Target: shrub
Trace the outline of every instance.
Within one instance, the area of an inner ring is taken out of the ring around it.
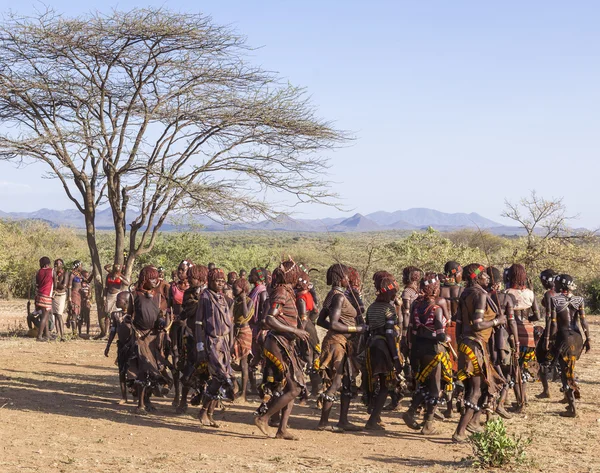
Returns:
[[[497,467],[513,464],[523,464],[526,460],[526,448],[531,444],[531,439],[507,434],[505,425],[501,417],[488,422],[483,432],[472,434],[469,438],[474,454],[475,465],[482,468]]]

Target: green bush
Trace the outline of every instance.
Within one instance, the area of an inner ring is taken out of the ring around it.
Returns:
[[[526,460],[526,448],[531,444],[531,439],[520,436],[509,435],[506,430],[505,424],[501,418],[497,418],[486,423],[484,431],[480,433],[474,433],[469,438],[474,454],[474,465],[484,468],[505,466],[511,464],[523,464]]]
[[[600,313],[600,278],[596,278],[591,281],[583,287],[584,296],[586,299],[587,308],[588,312],[596,314]]]

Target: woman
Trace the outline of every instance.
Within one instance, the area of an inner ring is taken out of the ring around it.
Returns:
[[[101,322],[105,325],[101,329],[102,334],[108,334],[108,325],[110,322],[110,314],[115,311],[117,295],[129,286],[130,282],[121,274],[122,268],[119,264],[114,264],[112,265],[106,265],[104,268],[108,273],[106,277],[103,298],[104,296],[104,317]]]
[[[232,362],[236,364],[240,367],[242,373],[241,388],[241,392],[238,393],[237,398],[241,397],[243,402],[247,402],[247,388],[249,376],[249,363],[248,358],[251,353],[252,343],[252,329],[249,324],[254,316],[254,304],[251,298],[247,295],[250,291],[250,286],[245,278],[239,278],[234,281],[232,287],[232,293],[234,297],[234,301],[232,311],[234,326],[234,338],[232,354]]]
[[[320,361],[322,376],[328,389],[321,394],[322,406],[321,418],[317,428],[319,430],[330,429],[336,431],[357,431],[362,429],[350,423],[347,417],[352,395],[350,369],[350,359],[353,355],[353,335],[362,333],[366,330],[366,326],[357,324],[357,311],[345,295],[349,283],[347,266],[338,263],[331,266],[327,272],[327,284],[332,287],[323,304],[323,308],[318,319],[318,325],[328,330],[322,344],[322,352]],[[340,417],[337,425],[331,429],[328,425],[330,413],[337,394],[341,387],[341,402]]]
[[[57,334],[61,342],[65,342],[64,331],[64,324],[63,317],[65,310],[68,297],[68,285],[70,276],[68,271],[65,270],[64,266],[64,262],[61,258],[54,261],[54,287],[55,289],[52,304],[52,312],[54,315]]]
[[[366,343],[365,376],[363,388],[366,392],[371,414],[365,428],[369,430],[384,430],[381,421],[381,414],[389,391],[396,388],[396,376],[400,375],[402,368],[396,340],[397,336],[396,327],[397,316],[394,303],[399,287],[392,275],[386,272],[379,272],[374,275],[374,283],[377,296],[375,302],[368,307],[366,314],[366,323],[368,327],[368,337]]]
[[[300,263],[299,266],[306,276],[300,278],[296,286],[296,303],[301,329],[307,331],[310,335],[309,341],[298,344],[300,354],[307,367],[306,371],[309,376],[311,384],[311,396],[318,396],[321,386],[321,379],[319,375],[320,360],[321,348],[319,338],[311,316],[315,311],[315,303],[309,287],[310,281],[308,277],[308,271]]]
[[[168,363],[164,353],[167,336],[165,331],[166,321],[160,309],[160,295],[155,292],[159,282],[157,269],[152,266],[146,266],[140,272],[133,295],[127,311],[131,318],[129,323],[135,335],[130,343],[128,353],[128,380],[136,385],[138,401],[137,413],[152,412],[156,409],[149,400],[153,392],[164,395],[168,392],[173,382],[167,367]]]
[[[193,263],[188,259],[181,261],[177,269],[177,281],[171,285],[169,308],[171,309],[173,316],[177,317],[180,314],[183,301],[183,293],[189,288],[189,284],[187,274],[189,268],[193,267]]]
[[[298,315],[294,290],[294,286],[301,277],[307,277],[294,261],[285,261],[272,273],[274,287],[270,299],[270,308],[264,320],[264,325],[269,331],[264,343],[265,367],[263,378],[263,385],[269,398],[263,398],[263,402],[257,411],[255,419],[255,424],[265,435],[269,436],[268,423],[270,418],[281,413],[276,438],[288,440],[298,440],[295,436],[288,431],[288,422],[294,403],[295,398],[300,395],[305,386],[301,363],[295,348],[297,340],[307,341],[309,337],[308,332],[298,328]]]
[[[73,337],[77,337],[77,322],[80,318],[82,305],[81,289],[84,282],[90,282],[83,275],[84,270],[81,261],[77,260],[73,263],[68,285],[69,303],[69,316],[66,325],[71,327]]]
[[[517,326],[520,347],[519,366],[523,383],[515,383],[515,394],[518,404],[515,411],[518,413],[522,412],[527,402],[526,383],[534,381],[538,371],[538,365],[535,351],[536,345],[534,335],[534,328],[532,322],[540,320],[539,309],[535,295],[532,290],[527,287],[527,275],[524,266],[514,263],[506,272],[507,286],[506,292],[514,297],[514,313]]]
[[[252,357],[250,361],[249,372],[250,389],[252,393],[257,393],[256,378],[256,372],[264,360],[263,351],[263,345],[267,332],[262,325],[268,311],[267,301],[268,297],[267,285],[268,281],[268,271],[263,268],[253,268],[250,273],[249,278],[249,282],[254,286],[249,295],[250,299],[253,301],[254,313],[253,317],[249,323],[252,330],[252,346],[251,353]]]
[[[208,267],[201,265],[193,265],[188,269],[187,278],[190,286],[184,293],[182,307],[179,318],[181,328],[178,343],[180,349],[176,370],[181,376],[181,394],[176,413],[181,415],[187,411],[188,403],[188,393],[192,388],[196,393],[192,400],[192,405],[199,404],[209,378],[208,368],[205,362],[202,366],[196,364],[195,324],[197,308],[201,295],[207,289],[208,273]]]
[[[424,402],[426,406],[426,411],[421,433],[425,435],[433,435],[437,432],[433,425],[435,412],[442,393],[442,378],[452,389],[452,371],[450,358],[445,344],[450,341],[445,331],[446,321],[443,310],[437,303],[440,287],[440,282],[436,273],[427,272],[420,284],[421,294],[414,303],[411,312],[411,356],[414,361],[414,370],[417,387],[410,406],[403,418],[407,425],[414,429],[421,428],[415,419],[416,409]]]

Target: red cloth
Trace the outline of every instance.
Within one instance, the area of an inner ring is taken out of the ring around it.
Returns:
[[[314,301],[312,296],[310,292],[306,292],[298,295],[298,299],[301,299],[305,301],[306,308],[306,312],[310,312],[314,310]]]
[[[53,285],[53,268],[43,268],[38,271],[36,278],[36,286],[38,295],[48,296],[52,297]]]
[[[35,302],[36,308],[45,309],[52,309],[53,281],[53,268],[41,268],[36,275],[36,291]]]
[[[171,285],[171,291],[173,302],[173,303],[178,305],[182,305],[183,301],[183,297],[184,291],[178,288],[176,284]]]

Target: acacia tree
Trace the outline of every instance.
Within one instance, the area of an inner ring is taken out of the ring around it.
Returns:
[[[271,216],[290,209],[272,202],[275,195],[291,194],[293,203],[306,202],[331,203],[334,197],[323,177],[329,162],[319,154],[342,143],[348,137],[317,116],[303,89],[282,82],[276,74],[249,64],[246,40],[226,27],[219,26],[201,14],[176,13],[163,9],[137,9],[68,19],[49,10],[33,18],[8,15],[0,25],[0,159],[45,162],[50,175],[60,181],[68,197],[84,217],[100,317],[103,285],[102,264],[96,243],[95,213],[98,206],[107,203],[112,211],[115,233],[115,264],[125,264],[127,276],[131,274],[136,258],[152,249],[158,233],[170,214],[200,214],[224,221]]]
[[[518,203],[512,203],[507,200],[505,202],[505,210],[501,215],[519,224],[525,232],[523,250],[520,252],[516,250],[513,259],[522,263],[528,271],[540,271],[544,269],[549,257],[558,257],[561,253],[561,247],[576,240],[584,241],[590,238],[590,234],[586,232],[577,234],[572,231],[567,223],[576,216],[569,216],[562,198],[546,199],[537,195],[536,191],[531,191],[530,196],[521,198]]]

